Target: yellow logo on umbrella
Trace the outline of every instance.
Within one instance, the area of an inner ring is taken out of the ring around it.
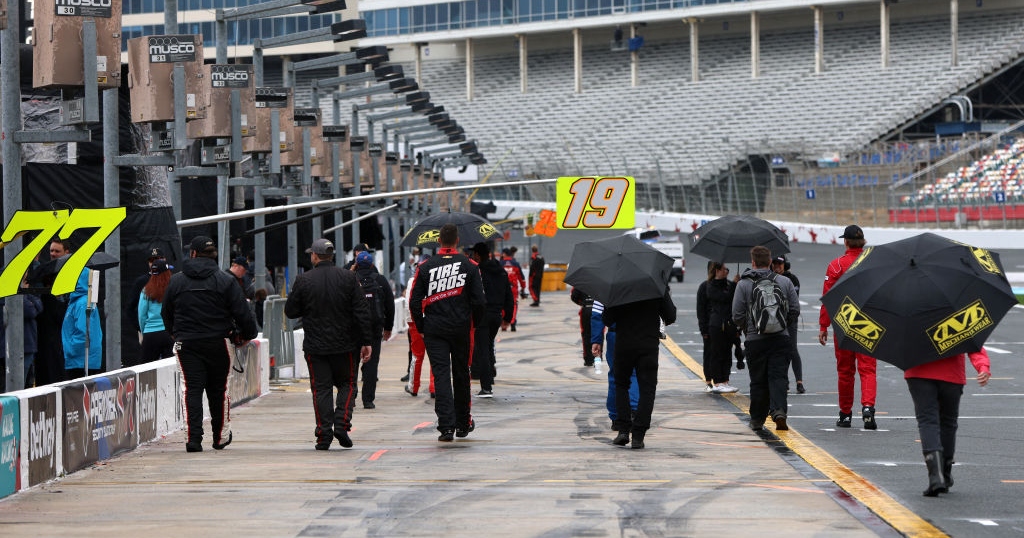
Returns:
[[[1001,276],[1002,272],[991,253],[985,249],[974,247],[970,247],[971,251],[984,271]]]
[[[865,247],[862,252],[858,257],[848,269],[852,269],[858,266],[862,261],[866,259],[873,249],[873,247]]]
[[[416,244],[419,245],[438,241],[440,231],[437,229],[432,229],[423,232],[418,236]]]
[[[479,226],[478,231],[480,235],[486,239],[489,239],[499,233],[497,229],[493,225],[489,223],[484,223]]]
[[[941,354],[964,341],[971,338],[986,328],[993,325],[993,321],[983,303],[979,299],[928,329],[928,333],[933,344]]]
[[[849,297],[845,297],[833,319],[846,336],[855,341],[869,352],[873,352],[875,348],[886,332],[885,328],[866,315]]]

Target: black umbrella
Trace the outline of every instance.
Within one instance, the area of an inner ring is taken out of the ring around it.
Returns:
[[[52,259],[40,264],[28,272],[28,281],[43,285],[46,289],[51,286],[54,278],[63,268],[68,259],[72,255],[68,254],[58,258]],[[121,262],[111,255],[101,251],[98,251],[91,255],[86,264],[86,268],[103,271],[118,266]],[[57,294],[67,293],[67,290]],[[77,276],[72,282],[77,281]]]
[[[606,307],[662,297],[666,291],[673,263],[673,259],[629,234],[597,241],[578,243],[574,249],[563,281],[600,300]]]
[[[727,215],[709,222],[690,233],[690,252],[717,262],[732,263],[745,263],[750,261],[750,249],[755,246],[764,246],[771,251],[772,256],[790,252],[787,235],[778,228],[765,220],[747,215]]]
[[[837,345],[874,357],[905,369],[949,356],[978,350],[1003,316],[1017,301],[1007,280],[997,253],[959,243],[931,233],[923,234],[887,244],[865,248],[862,254],[821,300],[832,321]]]
[[[401,246],[410,247],[415,246],[420,247],[435,248],[439,246],[438,239],[441,227],[446,224],[455,224],[458,228],[460,245],[473,245],[479,242],[486,242],[497,238],[501,233],[487,220],[475,214],[462,212],[443,212],[422,219],[406,233],[401,242]]]

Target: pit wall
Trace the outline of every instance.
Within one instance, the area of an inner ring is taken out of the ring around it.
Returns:
[[[0,395],[0,497],[53,480],[135,448],[183,428],[183,379],[176,359],[171,358],[60,383]],[[237,348],[228,381],[228,392],[233,407],[269,393],[269,357],[267,340],[257,339]],[[204,400],[204,415],[209,418],[209,412]]]

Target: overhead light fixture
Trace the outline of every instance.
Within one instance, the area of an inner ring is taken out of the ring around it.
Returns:
[[[419,89],[417,82],[411,78],[402,78],[393,80],[388,83],[392,93],[400,93],[404,92],[415,91]]]
[[[468,155],[477,152],[477,146],[474,141],[470,141],[459,144],[459,148],[464,155]]]
[[[326,14],[345,10],[347,7],[345,0],[317,0],[314,2],[303,2],[307,5],[312,5],[316,8],[308,14]]]
[[[414,105],[420,103],[429,103],[430,96],[429,92],[425,91],[419,91],[410,93],[405,96],[405,100],[406,104],[410,105]]]
[[[449,143],[455,143],[464,142],[466,139],[464,133],[459,133],[448,135],[447,139]]]
[[[355,49],[354,51],[356,59],[362,60],[368,62],[379,62],[388,61],[389,57],[388,54],[387,47],[383,46],[371,46],[369,47],[363,47]]]
[[[395,64],[389,64],[385,65],[382,65],[373,69],[373,73],[376,79],[377,80],[382,82],[391,80],[404,78],[404,72],[402,66]]]
[[[350,19],[332,24],[330,28],[331,33],[334,37],[334,41],[338,42],[363,38],[367,36],[365,19]]]
[[[440,113],[438,114],[433,114],[428,117],[430,124],[438,124],[449,120],[449,115],[446,113]]]

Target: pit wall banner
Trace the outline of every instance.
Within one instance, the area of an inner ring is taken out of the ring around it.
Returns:
[[[93,377],[61,385],[61,397],[64,411],[63,436],[63,469],[68,472],[76,471],[96,462],[135,448],[138,443],[138,428],[136,408],[136,373],[130,370],[123,370],[111,374]]]
[[[183,400],[183,379],[176,359],[168,358],[134,367],[69,382],[11,392],[0,397],[0,498],[29,487],[39,485],[182,429],[184,425]],[[228,378],[233,406],[269,392],[269,343],[262,338],[240,347],[235,366],[243,372],[232,371]]]
[[[31,487],[56,478],[61,467],[62,449],[60,432],[62,421],[61,403],[58,390],[51,386],[25,390],[18,393],[21,402],[22,446],[22,484],[26,487]]]
[[[20,489],[20,452],[19,448],[20,434],[20,403],[18,397],[0,396],[0,497],[9,495]]]

